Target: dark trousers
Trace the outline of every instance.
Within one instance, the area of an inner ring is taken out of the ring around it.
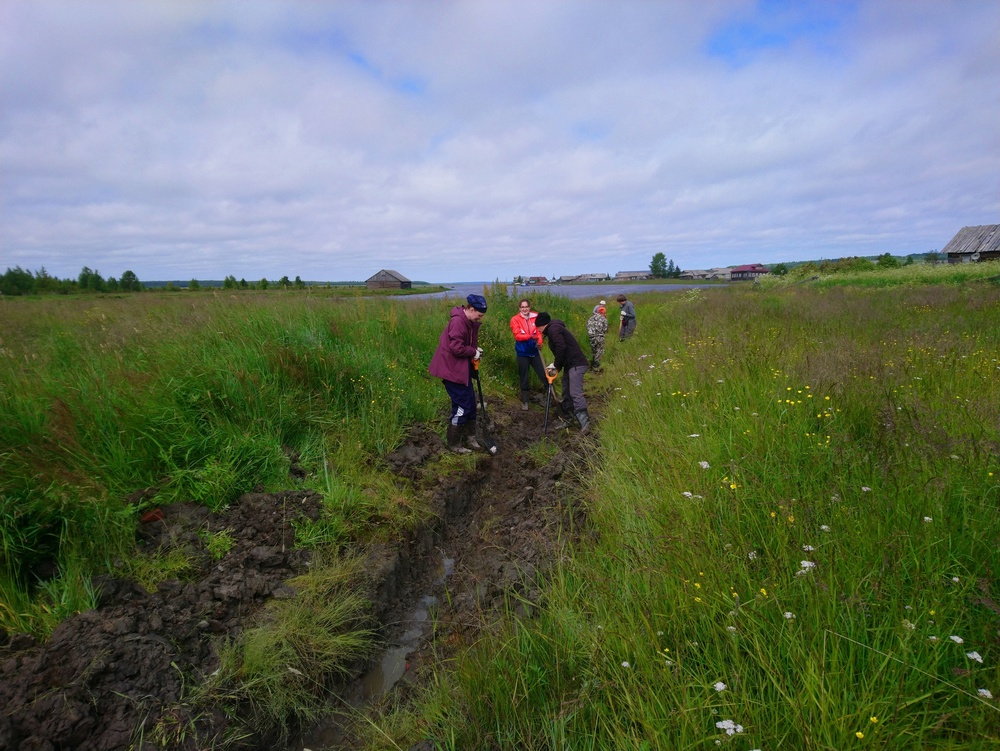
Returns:
[[[470,379],[469,383],[463,385],[445,380],[442,381],[451,400],[452,404],[450,423],[454,425],[459,425],[476,420],[476,403],[475,390]]]
[[[587,403],[583,391],[584,375],[589,368],[586,366],[578,366],[565,369],[563,374],[562,395],[562,407],[564,414],[568,415],[587,410]]]
[[[542,359],[540,353],[530,357],[517,356],[517,360],[521,391],[526,392],[530,390],[530,372],[532,368],[537,375],[541,384],[547,384],[547,379],[545,375]]]

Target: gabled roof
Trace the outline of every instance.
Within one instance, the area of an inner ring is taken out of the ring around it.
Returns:
[[[1000,251],[1000,224],[992,225],[968,226],[962,228],[945,247],[941,252],[947,254],[951,253],[958,254],[981,252]]]
[[[381,275],[389,276],[401,282],[412,282],[410,280],[398,272],[390,269],[382,269],[367,280],[370,281]]]
[[[746,271],[765,273],[769,270],[761,264],[756,263],[754,264],[749,264],[737,266],[731,269],[731,273],[742,272],[748,272]]]

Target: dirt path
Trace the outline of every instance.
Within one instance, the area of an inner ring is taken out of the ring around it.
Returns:
[[[175,733],[173,748],[209,748],[228,725],[221,710],[191,716],[182,704],[185,675],[205,675],[218,667],[212,639],[238,635],[247,619],[269,599],[295,596],[284,582],[305,569],[309,553],[292,548],[294,519],[319,517],[322,500],[312,492],[247,493],[222,514],[190,503],[164,508],[162,517],[142,525],[139,543],[148,549],[180,547],[195,561],[196,571],[185,583],[165,582],[151,595],[125,579],[102,577],[100,607],[65,620],[44,645],[23,636],[8,637],[0,646],[0,749],[107,751],[135,746],[139,727]],[[436,517],[401,541],[370,551],[368,567],[374,616],[387,643],[386,651],[337,692],[344,700],[323,723],[297,733],[295,748],[351,748],[354,743],[337,710],[345,706],[362,706],[373,712],[387,691],[407,691],[429,660],[446,658],[495,622],[512,594],[525,615],[539,596],[536,586],[568,543],[567,530],[582,528],[572,506],[573,484],[586,442],[574,432],[550,433],[554,446],[544,456],[532,447],[542,434],[543,411],[536,405],[526,413],[516,408],[493,415],[501,448],[499,455],[477,454],[474,471],[462,476],[435,476],[432,459],[445,449],[436,430],[415,426],[404,445],[386,459],[394,471],[430,495]],[[210,559],[197,530],[230,530],[236,543],[220,562]]]

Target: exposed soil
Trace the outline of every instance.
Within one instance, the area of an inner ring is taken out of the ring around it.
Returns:
[[[310,554],[292,547],[296,518],[318,519],[322,500],[314,493],[291,490],[283,493],[247,493],[222,513],[189,502],[170,506],[140,523],[138,545],[149,551],[180,546],[196,562],[196,571],[182,581],[165,582],[153,594],[124,579],[101,577],[99,608],[66,619],[43,645],[24,635],[0,635],[0,749],[38,750],[151,748],[152,728],[193,728],[194,732],[173,737],[172,748],[210,748],[231,723],[221,709],[189,717],[182,702],[185,680],[206,675],[219,666],[214,644],[220,636],[235,636],[268,599],[295,597],[286,581],[305,570]],[[549,438],[559,449],[542,456],[534,446],[542,434],[543,410],[538,404],[527,411],[497,407],[494,433],[501,448],[496,456],[477,452],[474,471],[440,476],[431,460],[446,450],[437,427],[415,426],[403,446],[385,458],[394,472],[431,500],[434,518],[402,539],[368,550],[365,585],[372,603],[372,617],[390,648],[404,636],[408,641],[401,681],[381,679],[381,687],[371,688],[371,665],[358,665],[354,679],[337,689],[329,720],[296,732],[292,744],[312,748],[350,748],[355,744],[340,709],[364,706],[384,690],[405,691],[419,681],[430,661],[445,659],[495,623],[510,600],[520,615],[528,616],[539,595],[537,586],[582,524],[571,500],[587,440],[570,431],[549,430]],[[229,530],[236,544],[220,561],[210,558],[198,531]],[[422,603],[433,610],[434,629],[413,631],[410,615]],[[259,747],[273,748],[274,738],[258,739]]]

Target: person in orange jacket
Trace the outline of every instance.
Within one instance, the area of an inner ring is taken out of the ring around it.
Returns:
[[[547,384],[541,355],[539,349],[542,345],[542,335],[535,326],[536,313],[531,310],[531,305],[529,299],[520,299],[519,304],[519,311],[510,319],[510,326],[515,339],[515,350],[517,358],[521,394],[522,410],[526,411],[528,407],[528,400],[530,393],[530,369],[534,370],[542,384]]]

